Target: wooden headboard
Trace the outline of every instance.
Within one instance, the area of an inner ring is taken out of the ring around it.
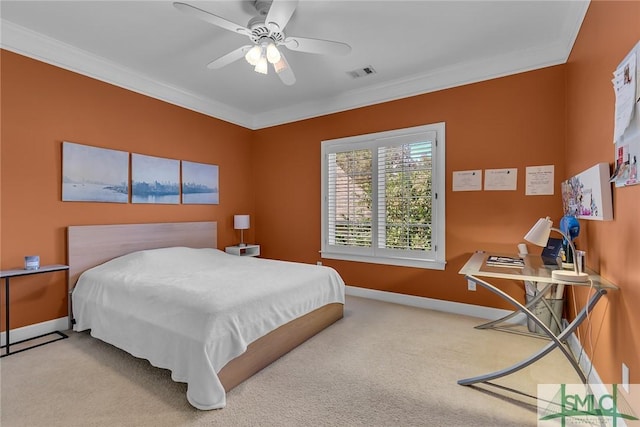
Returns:
[[[88,269],[103,263],[116,257],[140,250],[177,246],[184,246],[196,248],[217,248],[217,222],[179,222],[175,223],[120,224],[110,225],[100,225],[68,226],[67,252],[69,268],[68,283],[68,291],[72,291],[81,273]]]

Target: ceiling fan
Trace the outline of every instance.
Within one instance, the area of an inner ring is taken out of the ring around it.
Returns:
[[[207,69],[219,69],[243,57],[253,66],[255,71],[262,74],[268,74],[269,63],[271,64],[284,85],[293,85],[296,80],[295,76],[284,55],[280,48],[284,47],[290,50],[318,54],[346,55],[351,51],[351,47],[345,43],[333,41],[285,35],[284,29],[297,7],[298,1],[282,0],[254,0],[254,5],[258,13],[256,17],[252,18],[245,27],[186,3],[174,2],[173,5],[179,10],[222,28],[235,33],[246,35],[252,43],[240,47],[208,64]]]

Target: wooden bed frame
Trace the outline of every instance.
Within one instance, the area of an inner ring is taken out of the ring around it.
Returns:
[[[217,222],[181,222],[171,223],[68,226],[67,240],[69,272],[69,318],[72,322],[71,293],[81,273],[86,270],[116,257],[140,250],[176,246],[184,246],[196,248],[217,248]],[[220,381],[227,392],[260,370],[322,330],[343,317],[343,304],[332,303],[311,312],[280,327],[250,344],[246,352],[226,364],[218,374]]]

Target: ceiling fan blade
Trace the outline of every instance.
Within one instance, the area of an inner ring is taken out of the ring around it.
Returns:
[[[281,57],[279,62],[273,65],[277,74],[281,81],[286,85],[290,86],[295,84],[296,80],[295,76],[284,55],[281,52]]]
[[[218,69],[223,67],[244,57],[245,53],[253,46],[249,45],[245,45],[211,62],[207,66],[207,68],[212,69]]]
[[[299,0],[273,0],[265,20],[265,23],[271,31],[282,31],[289,21],[297,6]]]
[[[297,37],[287,37],[282,44],[291,50],[296,51],[318,54],[345,55],[351,52],[351,46],[345,43],[326,40]]]
[[[251,32],[249,29],[243,26],[232,22],[228,20],[188,4],[180,2],[173,2],[174,7],[183,12],[191,15],[197,17],[197,18],[232,32],[250,36]]]

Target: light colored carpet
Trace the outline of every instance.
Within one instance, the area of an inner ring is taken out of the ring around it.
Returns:
[[[467,387],[458,385],[456,380],[508,367],[547,343],[543,340],[502,332],[473,329],[479,319],[348,296],[344,318],[280,359],[228,393],[226,409],[200,412],[186,403],[186,384],[172,382],[168,371],[152,367],[146,360],[137,359],[84,333],[72,333],[70,338],[1,359],[1,427],[79,426],[436,426],[535,426],[537,422],[535,394],[537,383],[574,383],[580,381],[558,349],[534,365],[494,383],[517,391],[486,385]]]

